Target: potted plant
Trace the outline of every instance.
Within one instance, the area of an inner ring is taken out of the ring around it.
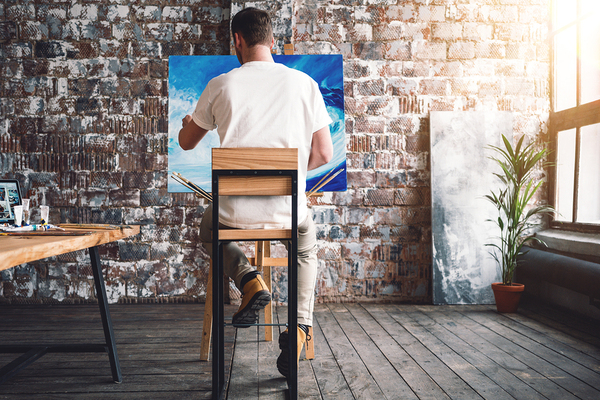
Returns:
[[[544,168],[551,164],[544,159],[548,154],[548,148],[536,149],[532,143],[524,147],[524,135],[518,142],[514,149],[509,140],[503,135],[504,148],[489,146],[499,156],[490,158],[498,163],[501,169],[502,173],[495,173],[502,183],[502,187],[485,196],[498,210],[498,220],[490,220],[500,228],[499,242],[485,244],[494,248],[490,253],[496,261],[501,271],[502,281],[492,284],[498,312],[516,312],[521,295],[524,289],[524,285],[513,282],[514,274],[518,264],[518,257],[523,254],[522,247],[526,242],[531,241],[543,242],[531,233],[531,228],[539,224],[532,217],[554,212],[554,207],[545,204],[529,206],[529,202],[542,184],[542,180],[534,176],[534,167]]]

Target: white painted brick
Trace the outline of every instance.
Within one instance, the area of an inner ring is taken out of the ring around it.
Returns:
[[[81,78],[87,76],[87,70],[86,65],[83,61],[77,60],[68,60],[67,63],[67,67],[69,70],[69,78]]]
[[[393,5],[397,3],[397,1],[395,0],[367,0],[367,4],[374,5]]]
[[[420,41],[413,43],[413,56],[417,59],[446,59],[446,42],[432,42]]]
[[[443,6],[418,6],[418,19],[421,21],[425,21],[440,22],[446,20],[445,9],[447,9]]]
[[[123,20],[128,18],[130,10],[129,6],[119,5],[112,5],[108,7],[107,14],[107,20],[111,22]]]
[[[98,20],[98,6],[95,4],[89,4],[85,5],[79,4],[73,4],[69,10],[69,14],[70,18],[79,19],[86,19],[95,21]]]
[[[355,24],[353,28],[356,32],[357,37],[362,41],[371,41],[373,38],[373,29],[372,25],[368,24]]]
[[[9,125],[9,123],[8,119],[3,119],[1,120],[0,121],[0,136],[9,134],[8,133]],[[1,111],[3,109],[1,108],[0,108]],[[4,99],[3,100],[4,102]]]
[[[493,31],[494,33],[493,25],[489,24],[473,23],[465,23],[463,29],[463,39],[468,40],[485,41],[493,39]]]
[[[404,38],[408,39],[412,39],[416,41],[426,40],[425,39],[429,34],[431,28],[429,24],[425,23],[404,23]]]
[[[370,9],[364,6],[356,6],[358,7],[354,7],[354,20],[358,22],[372,22],[373,18]]]
[[[189,22],[191,22],[192,18],[192,12],[191,8],[187,7],[175,6],[164,6],[162,13],[162,17],[163,21]]]
[[[145,21],[159,21],[161,17],[161,9],[156,6],[144,6],[142,7],[134,7],[133,12],[138,20]]]
[[[462,37],[462,24],[456,23],[437,23],[432,25],[432,36],[434,39],[453,40],[458,39]]]
[[[202,32],[200,25],[192,24],[186,24],[178,23],[174,25],[174,40],[200,40]]]

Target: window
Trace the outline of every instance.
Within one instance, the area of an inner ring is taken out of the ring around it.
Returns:
[[[600,0],[553,0],[553,22],[551,31],[552,49],[552,112],[550,116],[550,127],[554,145],[555,166],[553,173],[553,201],[558,213],[552,226],[576,229],[600,231]]]

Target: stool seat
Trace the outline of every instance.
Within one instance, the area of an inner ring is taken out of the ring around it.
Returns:
[[[248,240],[290,240],[292,235],[291,229],[220,229],[219,234],[219,239],[222,240],[233,241],[237,240],[241,241]]]

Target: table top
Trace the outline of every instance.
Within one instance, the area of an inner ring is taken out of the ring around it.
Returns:
[[[65,232],[74,232],[73,236],[64,235],[58,236],[33,236],[0,236],[0,271],[29,262],[45,258],[88,248],[104,244],[138,234],[140,231],[140,226],[120,226],[112,229],[69,229]]]

